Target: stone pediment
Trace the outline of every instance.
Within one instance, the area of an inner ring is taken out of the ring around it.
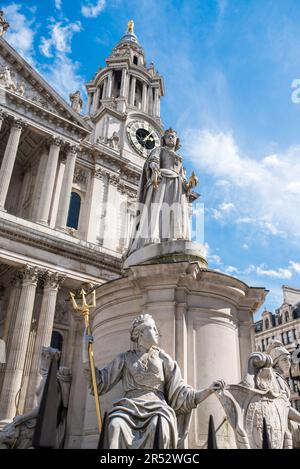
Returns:
[[[2,38],[0,38],[0,88],[5,89],[12,99],[16,98],[21,105],[23,100],[25,108],[30,103],[47,112],[47,111],[88,131],[90,130],[83,117],[73,110],[69,104],[45,81],[39,73],[35,70]]]
[[[122,120],[126,120],[127,116],[127,114],[121,112],[116,109],[117,106],[116,106],[115,102],[111,101],[113,102],[103,104],[95,115],[91,116],[91,119],[93,123],[97,123],[105,114],[108,114],[122,121]]]

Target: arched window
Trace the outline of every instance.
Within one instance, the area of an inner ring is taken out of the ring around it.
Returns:
[[[289,320],[289,313],[287,312],[285,312],[285,322],[288,322]]]
[[[77,229],[78,227],[79,216],[80,212],[81,202],[81,198],[76,192],[72,192],[71,195],[70,203],[67,222],[67,226],[71,228]]]
[[[133,63],[136,65],[138,65],[138,58],[139,57],[135,56],[133,58]]]

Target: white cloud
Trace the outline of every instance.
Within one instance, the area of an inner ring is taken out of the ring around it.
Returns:
[[[208,257],[209,261],[217,265],[221,265],[222,263],[221,257],[217,255],[213,254],[214,255],[209,255]]]
[[[25,16],[25,15],[19,11],[23,7],[19,4],[13,3],[3,8],[4,13],[5,17],[8,21],[10,23],[10,27],[8,31],[5,35],[5,39],[14,47],[23,58],[33,65],[34,65],[34,50],[33,46],[34,36],[36,32],[31,27],[34,21],[34,18],[30,19]]]
[[[256,267],[256,271],[257,275],[265,276],[273,278],[282,279],[291,279],[292,277],[292,273],[289,269],[283,268],[278,268],[277,270],[271,269],[266,269],[263,265],[261,266]]]
[[[43,74],[49,83],[68,101],[70,92],[83,89],[84,80],[79,74],[80,63],[74,60],[69,56],[72,52],[72,41],[74,34],[79,32],[83,29],[80,21],[69,23],[67,19],[56,21],[50,17],[49,32],[49,37],[41,37],[40,51],[46,58],[53,58],[52,63],[44,65],[42,69]]]
[[[245,243],[242,245],[243,249],[247,250],[249,248],[248,244]]]
[[[55,8],[59,10],[61,10],[62,6],[62,0],[55,0]]]
[[[289,263],[292,270],[293,270],[297,273],[300,274],[300,263],[292,261],[289,262]]]
[[[300,197],[300,145],[289,147],[284,153],[269,155],[260,160],[248,157],[240,149],[231,133],[215,132],[205,129],[193,130],[185,132],[185,146],[194,165],[214,177],[218,181],[223,180],[231,182],[229,187],[218,184],[218,195],[220,199],[226,196],[239,201],[236,213],[236,223],[250,223],[266,234],[277,236],[283,236],[287,233],[297,236],[300,231],[300,219],[299,215]],[[216,212],[215,217],[220,216]],[[188,138],[192,134],[193,138]]]
[[[51,22],[48,28],[50,31],[50,35],[47,39],[44,37],[41,38],[40,50],[42,54],[49,58],[54,56],[52,54],[66,54],[71,52],[71,43],[74,33],[79,32],[83,29],[79,20],[73,23],[68,23],[64,27],[62,21],[56,22],[52,17]]]
[[[213,218],[217,220],[221,220],[222,219],[227,215],[231,213],[231,212],[235,210],[235,205],[232,203],[224,203],[226,202],[219,204],[217,209],[208,209],[208,212],[211,212]]]
[[[224,269],[225,272],[229,274],[237,273],[240,271],[235,267],[230,265]]]
[[[218,0],[218,5],[219,13],[221,17],[224,15],[227,4],[227,0]]]
[[[82,5],[81,10],[82,15],[88,18],[94,18],[98,16],[104,9],[106,5],[106,0],[97,0],[97,2],[95,4],[89,3]]]

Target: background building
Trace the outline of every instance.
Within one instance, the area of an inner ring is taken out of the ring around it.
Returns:
[[[300,289],[296,289],[288,286],[283,286],[283,304],[273,313],[265,309],[260,320],[255,323],[255,342],[257,350],[266,351],[269,343],[272,339],[280,340],[291,353],[300,346]],[[298,381],[291,379],[289,381],[291,392],[291,400],[293,405],[300,411],[300,394],[298,386]],[[292,363],[292,376],[300,376],[299,363]]]

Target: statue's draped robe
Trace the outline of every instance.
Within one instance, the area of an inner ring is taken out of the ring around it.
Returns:
[[[108,365],[100,370],[96,369],[98,391],[100,395],[109,391],[118,381],[122,380],[125,396],[115,403],[108,417],[109,448],[153,448],[154,437],[158,414],[162,417],[163,448],[176,448],[181,446],[187,433],[191,410],[197,406],[195,399],[196,391],[184,383],[177,363],[162,350],[156,347],[152,347],[148,361],[146,365],[140,360],[140,353],[136,351],[130,351],[120,354]]]
[[[182,165],[182,157],[174,151],[165,146],[154,148],[148,157],[144,165],[142,176],[140,183],[137,216],[127,256],[128,254],[149,244],[160,243],[164,241],[181,239],[190,240],[190,229],[188,190],[188,185]],[[152,182],[153,172],[157,172],[157,177],[158,187],[154,188]]]

